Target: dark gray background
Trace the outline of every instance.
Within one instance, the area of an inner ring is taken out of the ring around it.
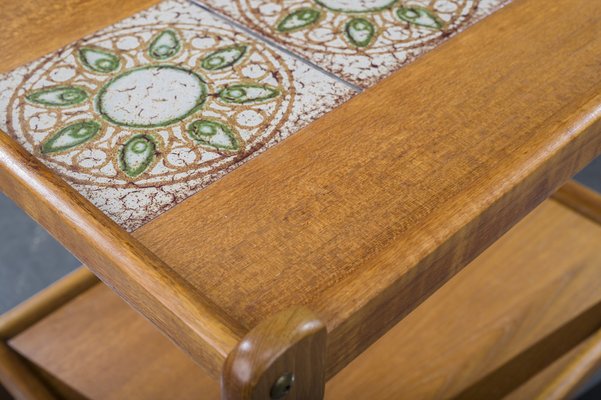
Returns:
[[[78,261],[64,249],[40,227],[26,216],[23,212],[8,199],[0,194],[0,313],[4,312],[60,278],[80,265]],[[577,180],[601,192],[601,156],[576,177]],[[595,392],[589,392],[583,398],[597,399],[601,398],[601,386],[594,388]],[[0,388],[0,398],[4,397]],[[601,379],[601,372],[597,377]]]

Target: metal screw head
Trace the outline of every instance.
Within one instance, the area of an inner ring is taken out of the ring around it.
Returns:
[[[270,391],[270,397],[275,400],[280,399],[286,396],[290,391],[294,383],[294,373],[285,373],[278,378],[273,385]]]

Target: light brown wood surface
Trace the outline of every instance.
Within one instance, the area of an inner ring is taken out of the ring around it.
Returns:
[[[2,24],[0,24],[0,35],[3,39],[0,54],[0,73],[7,72],[19,66],[60,48],[84,36],[159,2],[159,0],[54,0],[24,0],[20,1],[10,0],[0,0],[0,7],[2,14]]]
[[[553,194],[553,198],[566,206],[571,208],[583,215],[600,224],[601,224],[601,194],[594,191],[573,181],[569,181],[562,188]]]
[[[525,383],[521,385],[506,396],[504,400],[531,400],[542,394],[552,382],[556,379],[577,359],[579,354],[587,345],[591,339],[591,337],[572,349],[546,368],[538,373]]]
[[[573,348],[588,339],[599,327],[601,319],[601,302],[600,302],[566,322],[558,329],[541,338],[534,344],[508,360],[497,369],[487,374],[477,382],[461,391],[456,397],[460,399],[475,399],[473,400],[503,398],[514,392],[516,387],[530,381],[540,371],[552,367],[554,362],[560,362],[562,356],[569,352]]]
[[[98,279],[87,268],[83,267],[71,273],[21,304],[1,315],[0,316],[0,340],[6,340],[15,336],[39,320],[51,313],[56,309],[68,302],[74,297],[97,283]]]
[[[302,303],[315,312],[329,326],[328,377],[335,373],[406,314],[601,151],[600,107],[601,81],[598,66],[601,62],[601,2],[557,0],[551,8],[545,0],[519,0],[478,24],[278,145],[137,231],[136,235],[184,278],[247,329],[280,310]]]
[[[529,379],[513,372],[529,373],[529,363],[535,364],[542,357],[536,355],[520,358],[521,365],[505,369],[507,382],[502,379],[490,380],[483,386],[495,395],[468,396],[467,389],[501,369],[573,319],[601,302],[601,226],[553,201],[547,201],[439,290],[392,330],[329,382],[327,393],[335,399],[351,398],[357,392],[370,399],[435,399],[450,398],[466,392],[465,398],[499,398],[497,391],[499,383],[517,385],[520,379]],[[571,329],[567,330],[562,345],[569,346]],[[553,354],[554,349],[548,349],[547,353],[559,358],[560,354]],[[596,311],[597,325],[601,319],[601,313]],[[591,332],[597,328],[589,327]]]
[[[21,357],[8,347],[4,342],[0,342],[0,383],[14,396],[16,400],[52,400],[56,399],[52,392],[48,389],[30,369],[25,366]]]
[[[262,322],[249,332],[229,355],[224,365],[222,379],[222,400],[262,400],[266,399],[319,400],[323,398],[325,386],[325,360],[327,335],[325,327],[310,310],[300,307],[283,311]],[[284,379],[285,385],[278,385],[278,379]]]
[[[537,400],[561,400],[573,397],[581,386],[589,378],[601,367],[601,330],[600,330],[583,344],[574,358],[543,392],[538,395]]]
[[[21,335],[11,341],[11,346],[15,348],[27,347],[23,353],[34,354],[33,361],[51,375],[61,380],[75,390],[92,399],[166,399],[171,398],[180,400],[205,398],[219,399],[219,382],[205,373],[191,359],[128,306],[106,286],[99,284],[84,293]]]
[[[344,400],[356,398],[383,399],[447,398],[459,394],[509,363],[521,354],[540,345],[548,335],[566,327],[571,328],[570,322],[601,302],[601,227],[591,220],[550,199],[527,217],[328,383],[325,399]],[[11,341],[11,346],[48,372],[93,399],[160,399],[172,394],[178,399],[219,398],[217,381],[209,378],[157,331],[102,285],[98,285],[55,312]],[[561,363],[541,377],[534,368],[520,379],[529,379],[511,399],[531,399],[519,395],[537,393],[566,365]],[[562,337],[566,345],[576,345],[568,333]],[[562,352],[550,352],[561,362]],[[526,366],[538,358],[523,360]],[[511,384],[519,387],[519,380]]]
[[[214,374],[234,340],[279,310],[305,304],[329,327],[327,375],[332,376],[433,292],[600,152],[601,58],[601,3],[587,0],[555,0],[551,8],[546,0],[518,0],[349,102],[134,233],[165,265],[148,253],[136,254],[163,272],[139,264],[135,274],[118,264],[114,275],[101,276]],[[105,220],[78,200],[64,215],[61,208],[72,196],[57,184],[53,195],[45,198],[46,183],[36,186],[39,169],[3,154],[5,165],[13,175],[3,179],[3,190],[12,190],[15,199],[97,273],[106,262],[71,240],[78,232],[86,243],[98,243],[98,232],[106,232]],[[121,17],[146,2],[75,2],[77,14],[44,4],[22,16],[19,7],[3,8],[4,18],[14,27],[52,32],[54,45],[74,39],[68,25],[82,22],[77,13],[100,13],[99,26]],[[48,47],[21,32],[0,49],[4,58],[18,64],[46,52]],[[64,222],[79,212],[92,215],[90,230],[79,231],[79,221]],[[130,249],[105,247],[114,262]],[[42,14],[40,21],[52,21],[52,31],[43,24],[26,24]],[[3,152],[19,153],[3,140]],[[144,290],[145,284],[168,290]],[[120,241],[130,241],[119,233],[113,232]],[[46,204],[50,213],[40,211]],[[40,204],[31,204],[36,195]]]

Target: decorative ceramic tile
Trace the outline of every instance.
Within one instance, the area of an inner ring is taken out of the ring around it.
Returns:
[[[168,1],[125,20],[28,65],[0,77],[0,126],[114,220],[129,230],[133,230],[214,181],[243,162],[290,135],[353,95],[351,89],[302,62],[250,37],[195,5],[182,1]]]
[[[199,0],[199,2],[268,37],[345,80],[366,88],[434,47],[445,39],[496,10],[510,0],[286,0]]]

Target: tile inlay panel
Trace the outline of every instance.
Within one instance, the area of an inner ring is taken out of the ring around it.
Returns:
[[[198,1],[273,40],[345,80],[362,87],[368,87],[437,45],[445,39],[496,10],[510,0],[293,0],[202,0]]]
[[[0,126],[114,220],[130,231],[135,229],[196,192],[263,150],[292,134],[352,96],[352,89],[302,62],[252,38],[200,8],[185,1],[166,1],[30,64],[0,77]]]

